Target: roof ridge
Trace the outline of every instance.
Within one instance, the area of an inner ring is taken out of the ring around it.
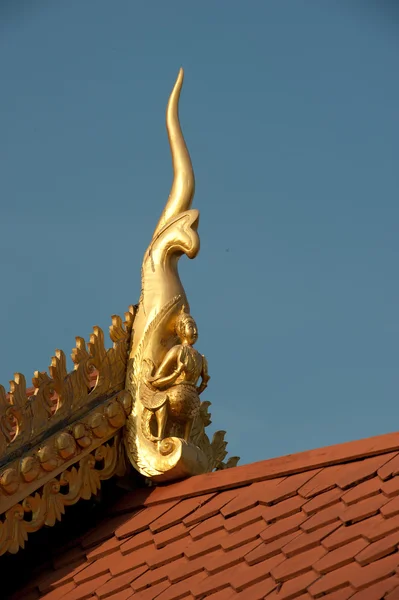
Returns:
[[[142,505],[149,506],[172,500],[185,498],[215,491],[225,490],[244,486],[252,483],[294,474],[300,472],[359,460],[399,450],[399,432],[395,432],[358,440],[342,443],[270,459],[191,477],[182,481],[155,487],[147,495]]]

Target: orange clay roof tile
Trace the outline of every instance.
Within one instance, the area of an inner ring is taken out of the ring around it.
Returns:
[[[399,495],[399,477],[393,475],[392,479],[383,482],[380,488],[384,495],[385,495],[390,498]]]
[[[392,590],[392,591],[385,595],[384,600],[399,600],[399,585]]]
[[[128,600],[132,598],[133,596],[133,591],[131,587],[128,588],[120,591],[107,596],[107,600]],[[137,600],[137,595],[136,598]]]
[[[128,492],[108,508],[107,512],[92,530],[71,541],[65,549],[50,549],[54,557],[45,564],[29,585],[15,590],[11,600],[131,600],[258,600],[399,600],[399,435],[390,435],[299,454],[200,476],[172,484]]]

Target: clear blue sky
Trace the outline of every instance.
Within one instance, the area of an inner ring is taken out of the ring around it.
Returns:
[[[205,398],[212,402],[213,427],[228,430],[229,450],[246,462],[399,430],[399,236],[398,169],[399,111],[399,15],[394,2],[296,0],[135,2],[131,0],[84,0],[20,2],[2,1],[0,12],[1,297],[0,380],[5,386],[16,370],[24,373],[29,383],[34,370],[45,370],[56,347],[70,353],[76,334],[88,338],[93,324],[108,329],[111,314],[122,313],[139,298],[141,258],[170,190],[171,166],[164,121],[165,105],[181,64],[187,72],[181,105],[181,120],[198,180],[195,204],[201,211],[201,253],[195,261],[181,260],[182,275],[200,331],[198,347],[208,357],[212,379]]]

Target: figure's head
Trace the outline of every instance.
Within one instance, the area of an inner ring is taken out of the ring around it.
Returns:
[[[184,311],[184,306],[182,310],[177,318],[175,328],[176,332],[182,343],[186,342],[191,345],[195,344],[198,338],[197,326],[192,316]]]

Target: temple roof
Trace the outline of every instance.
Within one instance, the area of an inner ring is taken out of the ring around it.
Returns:
[[[87,598],[117,600],[176,600],[181,598],[223,600],[233,599],[330,600],[395,600],[399,598],[399,435],[394,433],[201,475],[162,486],[120,492],[91,523],[88,531],[85,517],[75,519],[75,527],[68,542],[65,535],[57,537],[57,525],[51,530],[61,542],[42,549],[42,563],[25,586],[15,587],[8,597],[14,600],[82,600]],[[17,563],[20,574],[29,571],[31,556],[27,547],[26,552],[7,557],[11,570]]]

